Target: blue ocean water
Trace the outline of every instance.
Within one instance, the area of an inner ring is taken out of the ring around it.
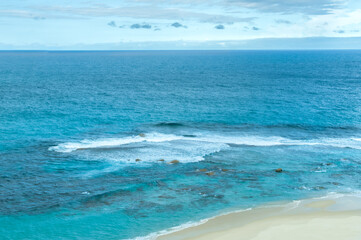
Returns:
[[[361,51],[122,51],[118,52],[0,52],[0,239],[130,239],[206,218],[231,210],[248,208],[275,201],[285,201],[325,195],[331,192],[350,193],[361,190]],[[275,168],[283,168],[284,173],[275,173]],[[178,160],[179,164],[168,164],[173,160]]]

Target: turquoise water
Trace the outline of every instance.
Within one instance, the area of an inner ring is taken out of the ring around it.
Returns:
[[[131,52],[0,52],[0,239],[130,239],[216,215],[234,209],[243,209],[274,201],[291,200],[324,195],[332,192],[347,193],[361,191],[361,51],[135,51]],[[275,168],[284,168],[284,173],[275,173]],[[180,164],[167,164],[176,159]]]

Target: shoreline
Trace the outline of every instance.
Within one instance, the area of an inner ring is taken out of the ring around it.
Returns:
[[[352,240],[361,239],[361,205],[361,196],[349,194],[337,194],[333,193],[322,197],[298,200],[285,203],[276,202],[250,209],[245,209],[223,214],[196,222],[192,223],[187,223],[177,227],[154,233],[145,237],[135,238],[139,239],[176,240],[196,240],[217,239],[231,240],[235,239],[244,240],[257,240],[290,239],[290,235],[294,240],[303,239],[320,239],[337,240],[335,239]]]

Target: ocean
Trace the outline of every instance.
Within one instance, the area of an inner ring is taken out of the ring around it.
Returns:
[[[227,212],[251,208],[272,202],[287,201],[324,196],[331,193],[359,194],[361,187],[361,51],[134,51],[84,52],[6,51],[0,52],[0,239],[132,239],[145,236],[151,238],[161,231],[202,220]],[[274,172],[281,167],[283,172]]]

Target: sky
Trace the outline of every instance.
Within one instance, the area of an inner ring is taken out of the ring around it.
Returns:
[[[361,48],[361,0],[355,0],[116,0],[59,0],[55,1],[43,0],[2,0],[0,4],[0,49],[159,49],[202,49],[207,46],[211,49],[225,49],[262,48],[262,44],[271,48],[298,48],[321,48],[326,45],[335,48]],[[273,39],[281,39],[280,45]]]

